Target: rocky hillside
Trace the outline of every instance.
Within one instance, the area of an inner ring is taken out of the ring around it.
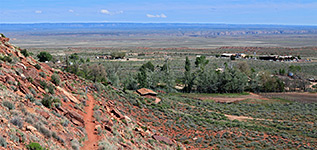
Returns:
[[[63,72],[59,70],[51,68],[47,64],[39,62],[30,56],[26,51],[14,46],[9,43],[9,39],[0,34],[0,149],[20,149],[29,148],[33,146],[38,146],[50,149],[176,149],[182,147],[179,143],[157,132],[135,120],[139,120],[129,116],[129,110],[122,110],[122,105],[117,105],[117,102],[121,104],[129,104],[128,99],[122,96],[123,92],[114,88],[82,79],[72,74]]]

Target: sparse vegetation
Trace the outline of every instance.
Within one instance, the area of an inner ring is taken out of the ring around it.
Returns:
[[[12,102],[8,101],[3,101],[3,105],[9,109],[10,110],[15,109],[15,106]]]
[[[7,143],[5,138],[1,135],[0,136],[0,146],[6,148],[7,148]]]
[[[57,86],[59,86],[61,81],[60,78],[58,74],[53,74],[51,77],[51,81]]]

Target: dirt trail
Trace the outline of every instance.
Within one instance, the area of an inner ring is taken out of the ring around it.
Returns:
[[[270,100],[270,99],[263,97],[260,95],[253,93],[250,92],[249,95],[242,95],[238,97],[223,97],[213,96],[209,96],[199,97],[195,99],[204,100],[212,100],[216,102],[225,103],[230,103],[242,101],[249,99],[255,99],[266,100]]]
[[[87,133],[88,139],[88,140],[84,142],[84,146],[80,149],[85,150],[90,150],[97,149],[98,147],[98,136],[94,130],[96,124],[92,121],[94,121],[93,112],[93,111],[95,100],[90,94],[87,94],[88,100],[89,100],[87,104],[89,105],[85,107],[85,110],[86,114],[84,115],[85,125],[85,129]]]

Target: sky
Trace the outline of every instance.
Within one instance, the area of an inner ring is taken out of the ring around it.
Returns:
[[[56,23],[99,22],[120,22],[153,23],[213,23],[236,24],[269,24],[292,25],[317,25],[317,0],[134,0],[136,1],[128,0],[0,0],[0,23]]]

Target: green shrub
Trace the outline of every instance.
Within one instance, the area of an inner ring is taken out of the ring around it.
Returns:
[[[36,56],[38,57],[40,62],[43,62],[52,60],[52,58],[53,58],[51,54],[47,52],[41,52]]]
[[[6,38],[6,36],[2,33],[0,33],[0,37]]]
[[[9,101],[5,101],[4,100],[3,105],[9,109],[10,110],[15,109],[15,105]]]
[[[0,57],[0,61],[1,59],[2,61],[11,63],[12,62],[12,58],[8,56],[3,56],[5,57]]]
[[[33,142],[27,145],[26,146],[27,149],[30,150],[44,150],[44,149],[39,143],[35,143]]]
[[[46,78],[46,74],[44,72],[40,72],[39,75],[44,78]]]
[[[5,138],[2,137],[4,136],[0,136],[0,146],[6,148],[7,147],[7,143]]]
[[[42,69],[40,68],[42,67],[38,64],[37,63],[34,67],[38,70]]]
[[[44,97],[41,102],[45,107],[50,108],[51,108],[53,102],[52,98],[53,99],[52,97],[48,95],[44,95]]]
[[[30,56],[30,55],[26,49],[22,49],[24,50],[21,50],[21,53],[26,57]]]
[[[55,94],[55,89],[54,85],[51,84],[51,85],[47,87],[50,94]]]
[[[60,85],[61,80],[60,79],[59,75],[57,74],[53,74],[51,77],[51,78],[52,84],[53,82],[56,86]]]
[[[27,77],[27,80],[32,83],[34,81],[32,77]]]
[[[26,99],[31,101],[32,102],[36,101],[35,100],[35,98],[30,94],[26,94],[25,97]]]
[[[47,83],[46,82],[41,80],[40,83],[40,84],[44,90],[45,89],[47,88]]]

